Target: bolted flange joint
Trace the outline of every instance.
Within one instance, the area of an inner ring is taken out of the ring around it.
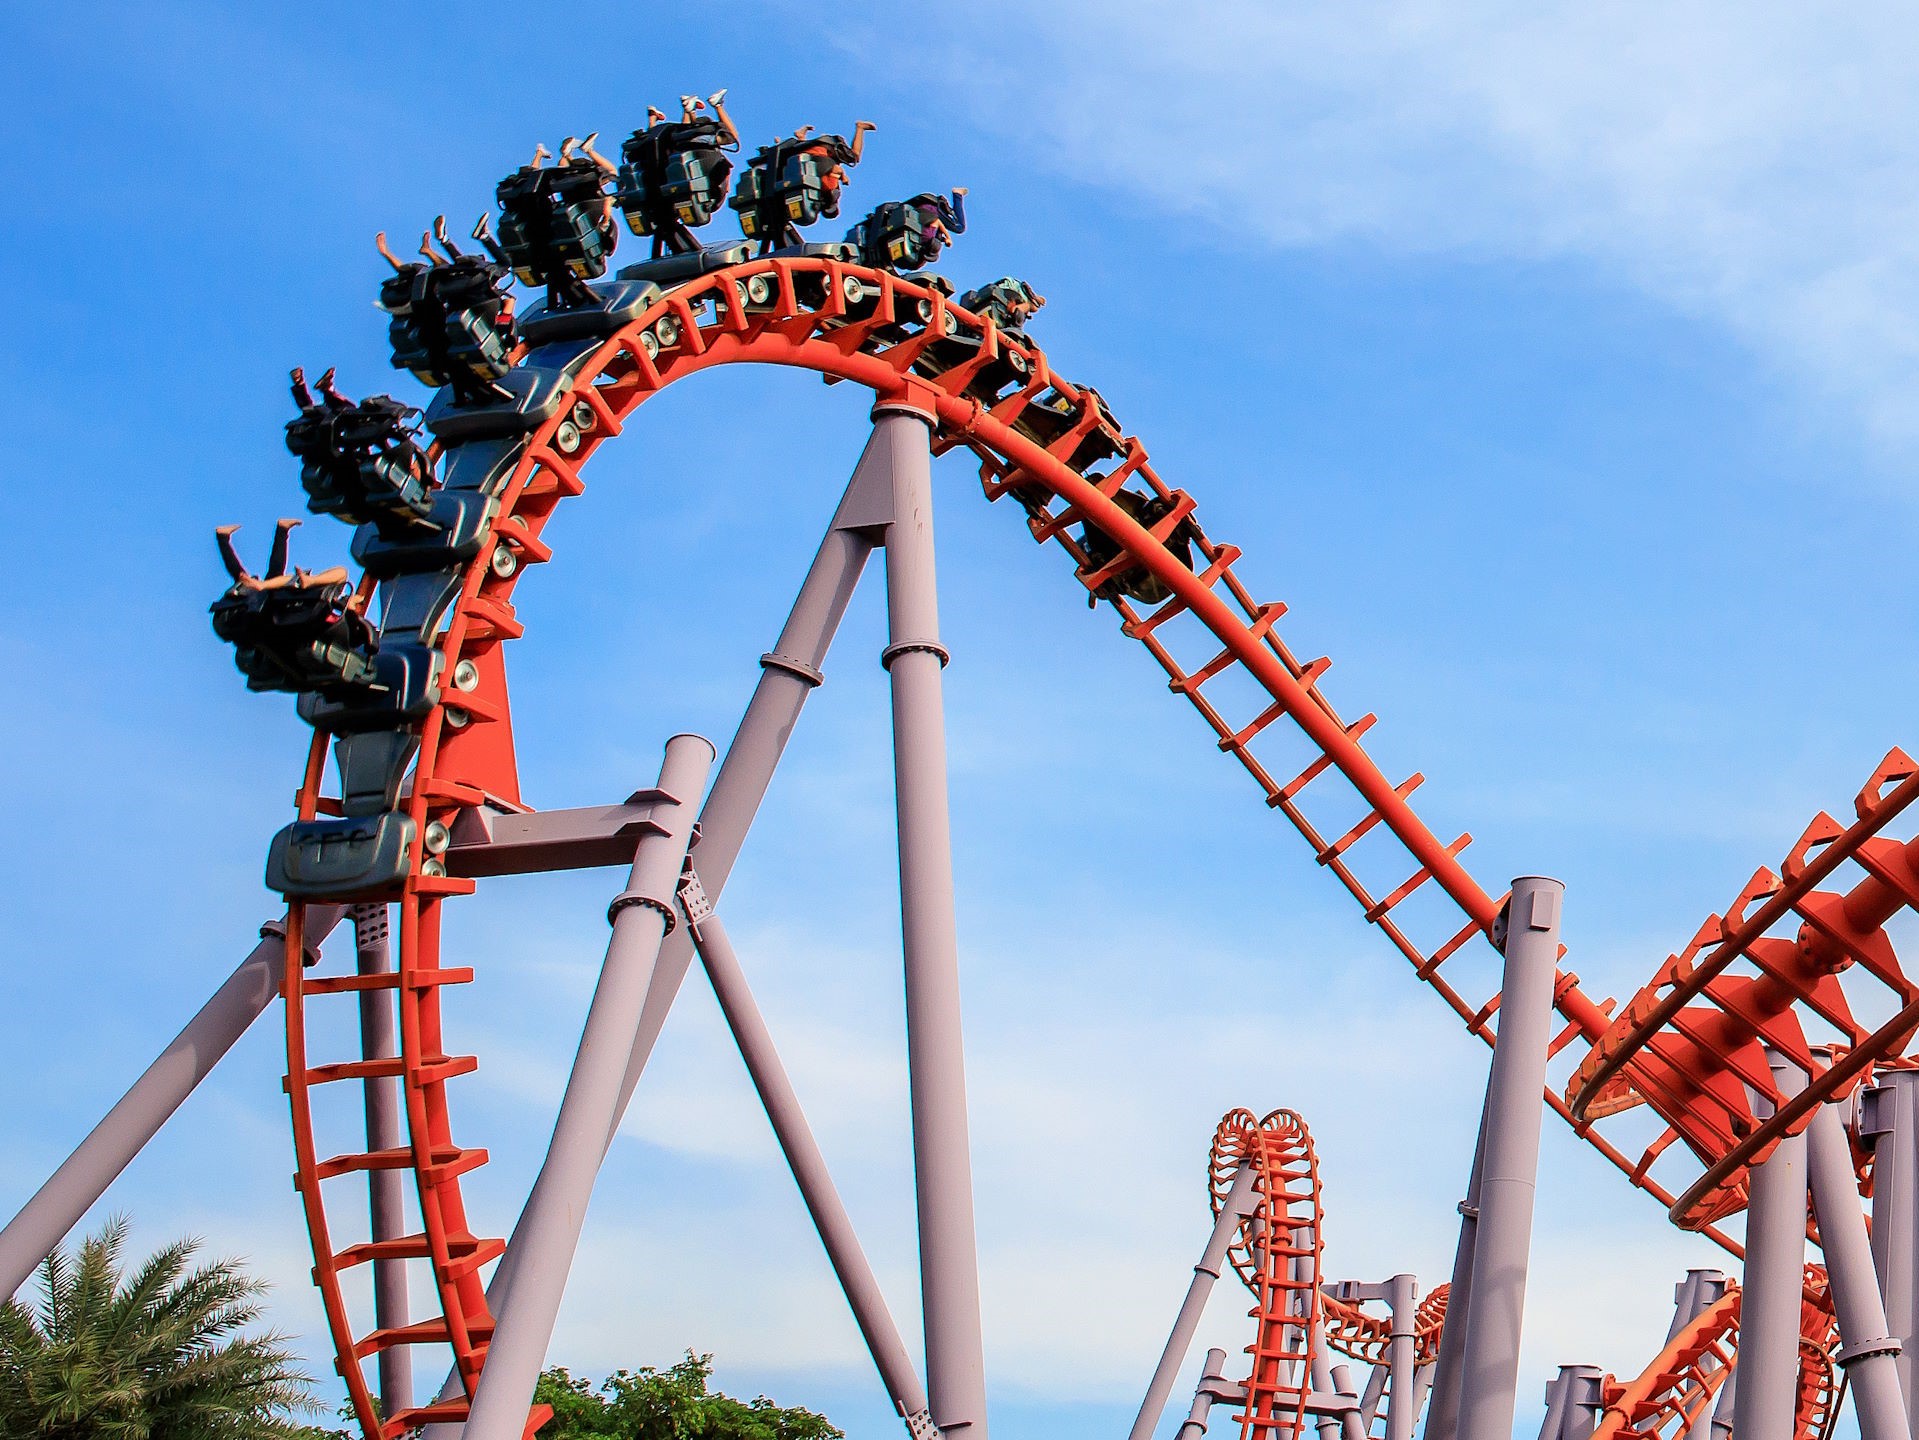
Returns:
[[[887,646],[881,653],[881,661],[883,668],[889,671],[897,658],[908,653],[930,653],[937,657],[943,669],[950,661],[950,653],[935,639],[908,639]]]
[[[664,923],[663,935],[670,935],[678,925],[676,908],[669,902],[653,896],[631,893],[623,893],[612,901],[608,909],[608,920],[610,925],[616,923],[619,913],[629,907],[638,906],[655,910],[662,916]]]

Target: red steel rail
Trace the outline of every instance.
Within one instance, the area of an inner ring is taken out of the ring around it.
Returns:
[[[1712,1411],[1737,1352],[1741,1291],[1734,1286],[1680,1329],[1641,1374],[1625,1384],[1607,1375],[1603,1389],[1604,1409],[1590,1440],[1684,1440]],[[1838,1372],[1834,1358],[1838,1339],[1832,1320],[1825,1273],[1817,1266],[1808,1266],[1802,1311],[1801,1380],[1795,1422],[1795,1440],[1827,1440],[1837,1412]]]
[[[1459,863],[1469,836],[1442,843],[1408,803],[1422,776],[1392,783],[1359,743],[1374,719],[1343,720],[1320,688],[1330,660],[1301,661],[1275,630],[1286,606],[1256,601],[1233,569],[1242,552],[1203,533],[1191,497],[1160,479],[1139,440],[1125,436],[1096,392],[1056,376],[1042,350],[953,305],[932,286],[822,258],[764,258],[712,273],[670,292],[572,371],[570,400],[529,438],[499,498],[490,543],[469,566],[440,638],[446,674],[472,661],[473,689],[449,690],[425,722],[407,805],[415,823],[411,872],[400,894],[399,968],[392,980],[297,972],[288,983],[289,1075],[300,1186],[314,1236],[315,1272],[350,1392],[369,1433],[395,1437],[426,1421],[459,1419],[464,1401],[375,1420],[359,1363],[388,1345],[436,1342],[449,1346],[470,1394],[492,1328],[479,1271],[500,1249],[468,1226],[459,1180],[487,1156],[454,1140],[447,1087],[473,1066],[442,1039],[442,991],[472,976],[441,961],[442,907],[476,882],[443,874],[422,843],[429,829],[486,800],[520,803],[503,647],[524,632],[511,601],[519,580],[552,554],[541,533],[557,504],[584,491],[583,468],[653,393],[706,369],[745,362],[794,366],[867,387],[882,402],[918,408],[936,423],[939,448],[967,447],[979,456],[986,498],[1015,497],[1035,540],[1063,547],[1088,593],[1106,599],[1207,726],[1428,985],[1489,1045],[1499,996],[1455,978],[1460,952],[1491,927],[1500,905]],[[309,1092],[353,1072],[309,1062],[303,1011],[311,998],[389,982],[399,996],[409,1146],[396,1153],[323,1156],[314,1137]],[[354,1328],[338,1276],[376,1256],[368,1246],[332,1249],[323,1196],[327,1179],[377,1166],[410,1169],[420,1194],[421,1230],[391,1250],[431,1266],[440,1313],[395,1334]],[[1645,1097],[1669,1128],[1637,1156],[1597,1131],[1603,1114],[1577,1115],[1554,1089],[1545,1100],[1638,1186],[1672,1207],[1675,1191],[1652,1171],[1680,1137],[1695,1151],[1719,1111],[1712,1101],[1655,1089]],[[1554,1003],[1565,1023],[1552,1045],[1576,1065],[1615,1025],[1569,971],[1559,976]],[[985,400],[966,392],[975,376],[1001,356],[1020,362],[1026,383]],[[297,805],[303,819],[335,808],[321,793],[325,737],[316,735]],[[1274,769],[1266,745],[1288,725],[1310,751],[1300,768]],[[937,372],[927,352],[937,338],[977,340],[975,358]],[[1267,697],[1254,714],[1230,714],[1222,682],[1230,673]],[[1172,638],[1183,618],[1206,631],[1217,652],[1185,658]],[[1413,923],[1411,901],[1437,895],[1447,916],[1429,935]],[[1343,784],[1364,809],[1335,823],[1320,800]],[[1137,605],[1114,588],[1149,576],[1164,599]],[[592,422],[563,449],[557,433],[579,406]],[[496,546],[511,550],[516,566],[489,564]],[[1362,869],[1394,877],[1378,888],[1362,878]],[[1737,1254],[1732,1240],[1708,1223],[1705,1232]],[[1082,540],[1093,532],[1105,539],[1097,555]],[[293,954],[303,907],[294,905]],[[1874,1058],[1863,1045],[1846,1064]]]
[[[1312,1364],[1324,1299],[1320,1289],[1320,1261],[1323,1248],[1323,1212],[1315,1149],[1305,1122],[1297,1113],[1281,1109],[1261,1118],[1237,1108],[1220,1120],[1209,1159],[1211,1202],[1216,1219],[1241,1168],[1252,1169],[1255,1203],[1238,1227],[1228,1256],[1254,1297],[1255,1335],[1246,1352],[1252,1359],[1240,1421],[1243,1440],[1297,1440],[1306,1427]]]

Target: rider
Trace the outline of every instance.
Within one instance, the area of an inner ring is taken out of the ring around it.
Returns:
[[[683,94],[681,120],[670,122],[658,107],[647,107],[647,128],[634,132],[623,147],[619,194],[620,205],[635,233],[652,235],[654,257],[698,250],[689,221],[702,224],[724,198],[733,162],[720,152],[739,149],[738,132],[724,106],[725,88],[705,98]],[[667,192],[675,187],[690,191],[696,182],[700,194],[675,197]],[[710,107],[713,118],[701,118],[699,112]],[[683,213],[675,199],[690,202]]]
[[[998,328],[1022,335],[1024,325],[1047,301],[1023,281],[1008,275],[960,296],[959,304],[962,308],[990,316]]]
[[[946,197],[925,191],[905,203],[918,213],[921,221],[924,262],[930,264],[936,260],[943,249],[967,229],[964,204],[968,189],[963,186],[952,188],[950,202]]]
[[[795,132],[793,139],[800,147],[799,153],[815,155],[822,165],[821,185],[826,195],[821,210],[822,218],[837,218],[840,212],[840,189],[849,180],[845,167],[858,164],[862,156],[866,132],[878,129],[874,122],[861,120],[856,122],[853,139],[850,145],[839,135],[824,135],[810,144],[806,143],[809,135],[814,133],[816,127],[805,125]]]

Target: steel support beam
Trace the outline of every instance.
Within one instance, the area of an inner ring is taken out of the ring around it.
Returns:
[[[1223,1272],[1227,1251],[1244,1218],[1256,1202],[1254,1169],[1244,1164],[1238,1168],[1192,1278],[1127,1440],[1149,1440],[1159,1423],[1179,1371],[1185,1360],[1211,1291]]]
[[[1589,1365],[1561,1365],[1555,1378],[1548,1382],[1546,1393],[1547,1414],[1540,1431],[1540,1440],[1585,1440],[1593,1434],[1605,1403],[1602,1389],[1607,1375],[1600,1367]]]
[[[711,899],[718,900],[806,700],[823,679],[821,667],[863,571],[891,513],[890,477],[863,456],[848,484],[772,651],[761,657],[761,675],[699,814],[701,879]],[[689,936],[676,930],[662,945],[620,1088],[618,1114],[605,1140],[610,1146],[695,954]],[[505,1252],[486,1288],[490,1308],[497,1312],[511,1297],[521,1224],[516,1222]],[[462,1393],[463,1383],[456,1368],[448,1373],[437,1398],[447,1402]],[[422,1440],[457,1440],[457,1426],[428,1425]]]
[[[1731,1425],[1739,1440],[1792,1440],[1800,1373],[1799,1352],[1808,1188],[1806,1139],[1804,1133],[1779,1140],[1768,1159],[1751,1169],[1741,1308],[1737,1387]],[[1782,1097],[1789,1100],[1804,1088],[1805,1072],[1775,1055],[1771,1070]],[[1755,1093],[1755,1118],[1763,1120],[1772,1114],[1770,1105]]]
[[[1392,1277],[1381,1287],[1390,1310],[1389,1346],[1387,1351],[1388,1387],[1386,1403],[1386,1440],[1411,1440],[1415,1421],[1415,1389],[1416,1347],[1415,1328],[1417,1289],[1415,1277],[1410,1274],[1399,1274]]]
[[[1889,1335],[1849,1144],[1837,1103],[1819,1106],[1806,1132],[1809,1185],[1841,1341],[1837,1359],[1845,1374],[1862,1440],[1913,1440],[1897,1369],[1900,1342]]]
[[[641,838],[626,886],[609,909],[612,934],[548,1150],[523,1214],[520,1229],[521,1257],[508,1303],[500,1307],[479,1384],[463,1433],[465,1440],[520,1440],[618,1104],[620,1082],[662,940],[676,922],[676,887],[714,751],[708,740],[679,734],[668,740],[658,788],[680,803],[655,813],[662,832]]]
[[[363,1082],[367,1149],[371,1152],[398,1150],[405,1142],[398,1076],[368,1076]],[[408,1233],[405,1212],[406,1174],[397,1168],[369,1169],[370,1238],[376,1242],[396,1240]],[[372,1060],[398,1057],[396,993],[389,989],[366,989],[358,997],[363,1058]],[[355,931],[357,972],[364,976],[390,973],[393,968],[386,903],[354,905],[349,911]],[[372,1262],[376,1328],[397,1331],[410,1323],[406,1260],[383,1257]],[[413,1405],[411,1346],[386,1346],[378,1355],[379,1394],[383,1414],[393,1415]]]
[[[284,975],[284,939],[281,921],[262,926],[260,942],[0,1233],[0,1298],[12,1296],[77,1223],[281,991]],[[306,910],[305,943],[313,952],[341,919],[341,907],[314,904]]]
[[[1919,1345],[1919,1070],[1880,1070],[1874,1085],[1862,1093],[1860,1137],[1873,1153],[1873,1184],[1871,1244],[1890,1334],[1902,1346],[1895,1362],[1906,1401],[1909,1427],[1919,1434],[1919,1385],[1914,1372],[1915,1345]]]
[[[1461,1381],[1472,1300],[1472,1279],[1476,1251],[1485,1142],[1490,1101],[1490,1094],[1484,1099],[1465,1196],[1457,1205],[1460,1222],[1437,1358],[1432,1366],[1428,1414],[1423,1440],[1456,1440]]]
[[[841,1199],[725,929],[696,878],[682,882],[681,899],[693,942],[800,1192],[890,1398],[916,1440],[926,1440],[935,1435],[924,1388]]]
[[[1212,1407],[1220,1400],[1232,1401],[1243,1397],[1243,1388],[1227,1380],[1223,1374],[1227,1352],[1216,1348],[1208,1350],[1201,1378],[1196,1386],[1194,1398],[1188,1414],[1177,1433],[1176,1440],[1200,1440],[1205,1435]]]
[[[934,1421],[943,1433],[966,1429],[968,1440],[983,1440],[987,1430],[984,1360],[965,1080],[941,676],[947,655],[939,640],[933,528],[929,419],[915,410],[880,406],[867,456],[877,458],[892,478],[893,516],[885,541],[889,642],[881,656],[891,682],[909,1075],[928,1387]]]
[[[1460,1388],[1458,1434],[1464,1440],[1505,1440],[1512,1433],[1542,1120],[1541,1094],[1545,1086],[1563,893],[1562,882],[1541,877],[1521,877],[1512,882],[1497,1036],[1489,1075],[1476,1241]]]

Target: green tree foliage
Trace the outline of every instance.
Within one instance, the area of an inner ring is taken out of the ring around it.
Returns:
[[[544,1372],[536,1390],[536,1400],[552,1406],[555,1416],[540,1432],[541,1440],[842,1440],[842,1433],[821,1416],[803,1408],[779,1407],[762,1395],[749,1403],[709,1389],[713,1356],[688,1352],[683,1360],[666,1369],[618,1370],[597,1388],[560,1367]]]
[[[0,1309],[0,1434],[11,1440],[287,1440],[304,1432],[292,1417],[313,1410],[310,1386],[277,1333],[241,1334],[259,1318],[262,1285],[229,1260],[191,1267],[199,1243],[187,1239],[165,1247],[127,1275],[120,1269],[127,1224],[116,1217],[73,1256],[57,1251],[41,1266],[38,1309],[9,1298]]]

